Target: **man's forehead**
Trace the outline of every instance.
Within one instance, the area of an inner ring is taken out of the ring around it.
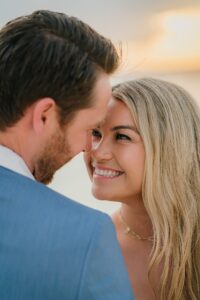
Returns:
[[[104,124],[106,120],[106,117],[102,118],[104,119],[98,121],[97,123],[96,121],[96,128],[101,128]]]
[[[95,102],[100,105],[102,102],[107,101],[111,98],[112,90],[109,77],[108,74],[104,73],[100,73],[97,80],[93,91],[94,99],[96,100]]]

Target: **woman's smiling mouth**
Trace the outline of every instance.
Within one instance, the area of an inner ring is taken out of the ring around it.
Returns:
[[[125,172],[114,170],[109,168],[97,166],[96,164],[92,163],[93,171],[93,176],[96,175],[101,177],[112,178],[117,177],[123,174]]]

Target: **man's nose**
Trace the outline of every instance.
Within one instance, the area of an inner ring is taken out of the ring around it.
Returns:
[[[85,151],[88,152],[91,150],[92,146],[92,141],[91,134],[92,133],[88,132],[86,138],[85,146],[83,150],[84,153]]]

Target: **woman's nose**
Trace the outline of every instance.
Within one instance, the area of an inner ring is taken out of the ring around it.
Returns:
[[[99,161],[102,160],[108,160],[112,158],[112,153],[111,149],[108,142],[107,144],[106,142],[102,140],[98,143],[92,143],[91,151],[91,155],[94,159]]]

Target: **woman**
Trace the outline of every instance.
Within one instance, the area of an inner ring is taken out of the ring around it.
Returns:
[[[127,267],[135,296],[137,300],[149,300],[156,299],[179,300],[200,299],[200,142],[200,111],[197,105],[190,95],[180,87],[170,83],[155,79],[140,79],[116,85],[113,89],[113,98],[110,104],[105,122],[92,131],[92,151],[86,154],[85,158],[89,173],[92,179],[92,193],[98,199],[102,199],[121,202],[121,209],[114,213],[112,218],[115,225],[118,238]]]

